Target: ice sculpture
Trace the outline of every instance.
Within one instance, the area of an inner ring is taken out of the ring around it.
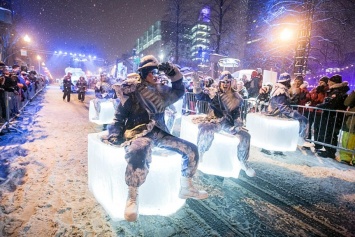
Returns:
[[[127,164],[124,157],[125,153],[124,148],[120,148],[103,143],[100,139],[101,136],[108,133],[104,132],[88,134],[88,183],[90,191],[93,193],[96,199],[103,207],[113,220],[122,220],[128,191],[125,181],[125,170]],[[143,215],[169,215],[174,213],[185,204],[185,200],[178,198],[180,185],[181,167],[181,156],[177,153],[163,150],[154,149],[150,170],[145,183],[139,189],[139,212]]]
[[[226,177],[231,177],[238,178],[240,169],[240,165],[237,156],[237,147],[239,143],[239,138],[223,132],[219,132],[215,134],[214,140],[209,150],[205,153],[203,157],[203,161],[199,163],[198,169],[204,173]],[[193,117],[204,116],[206,115],[190,115],[188,116],[182,116],[181,123],[181,128],[180,137],[197,145],[198,125],[192,122]]]
[[[178,130],[180,129],[176,126],[178,125],[177,120],[181,118],[182,114],[182,107],[183,99],[181,99],[179,100],[173,104],[173,107],[169,108],[166,109],[165,114],[165,118],[164,116],[165,122],[170,132],[173,133],[174,130]]]
[[[92,100],[90,101],[89,112],[89,121],[95,123],[99,125],[106,124],[111,124],[113,121],[115,111],[113,101],[109,100],[105,101],[102,101],[100,104],[101,109],[97,120],[93,118],[97,118],[96,110],[94,104],[94,100]]]
[[[278,151],[295,151],[297,147],[299,128],[299,124],[298,120],[293,120],[293,119],[277,117],[269,116],[259,113],[248,113],[246,120],[246,126],[251,136],[251,145],[269,150]]]

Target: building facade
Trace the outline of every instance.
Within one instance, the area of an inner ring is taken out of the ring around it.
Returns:
[[[136,41],[134,52],[134,56],[139,57],[150,54],[157,56],[160,61],[169,61],[178,64],[183,67],[197,67],[197,65],[209,61],[210,34],[211,28],[205,14],[206,9],[202,9],[199,18],[194,25],[181,24],[179,30],[176,30],[176,23],[167,21],[158,21],[148,28],[146,32],[140,37]],[[175,48],[177,44],[178,49]]]

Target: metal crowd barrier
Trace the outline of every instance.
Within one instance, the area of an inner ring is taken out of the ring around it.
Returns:
[[[315,107],[305,106],[300,106],[292,105],[293,109],[298,111],[303,115],[308,118],[311,132],[311,137],[307,141],[323,146],[334,148],[338,150],[348,151],[355,155],[355,150],[347,148],[353,144],[355,144],[355,112],[336,110],[323,109]],[[207,114],[209,110],[208,103],[203,101],[197,101],[192,92],[186,92],[184,97],[183,110],[184,112],[184,109],[192,114]],[[260,112],[260,105],[257,105],[255,99],[245,99],[241,111],[241,116],[245,125],[248,113],[262,113],[266,111],[267,107],[264,107]],[[353,121],[346,126],[354,127],[354,131],[350,131],[354,137],[348,136],[344,138],[344,130],[347,121]],[[328,138],[327,140],[326,134],[336,140],[335,145],[330,143]],[[315,133],[315,127],[319,127],[318,134]]]
[[[312,143],[333,148],[340,150],[347,151],[355,154],[355,149],[348,149],[355,141],[353,141],[351,136],[344,137],[344,132],[348,133],[349,130],[345,127],[355,127],[355,112],[346,111],[340,110],[335,110],[323,109],[315,107],[295,105],[292,108],[298,111],[304,116],[308,119],[310,127],[309,128],[311,131],[311,139],[305,139]],[[336,145],[329,143],[329,137],[327,140],[327,135],[332,139],[334,139],[333,143],[336,143]],[[315,127],[320,128],[317,133]],[[355,135],[355,131],[351,131],[351,128],[350,132]]]
[[[22,91],[24,98],[23,100],[21,93],[9,92],[4,91],[4,95],[0,100],[4,99],[5,101],[6,117],[1,119],[5,122],[0,123],[0,132],[5,129],[9,129],[10,122],[17,116],[20,114],[30,101],[40,93],[46,85],[45,81],[39,80],[41,81],[31,83],[25,92]],[[2,108],[0,106],[0,112]],[[1,114],[0,113],[0,118],[1,118]]]

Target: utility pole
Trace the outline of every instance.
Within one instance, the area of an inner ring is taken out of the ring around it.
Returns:
[[[293,73],[295,77],[299,75],[304,76],[306,73],[310,48],[311,33],[313,17],[314,16],[315,0],[304,0],[303,6],[303,12],[302,17],[303,19],[300,24],[300,28],[298,32],[296,47],[294,61],[294,68]]]

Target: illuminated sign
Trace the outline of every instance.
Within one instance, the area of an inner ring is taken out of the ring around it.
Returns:
[[[218,61],[218,65],[221,67],[239,67],[240,65],[240,61],[239,59],[231,58],[223,58]]]

